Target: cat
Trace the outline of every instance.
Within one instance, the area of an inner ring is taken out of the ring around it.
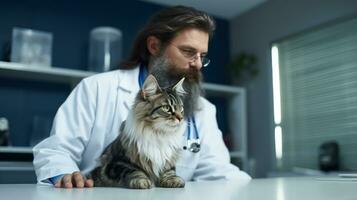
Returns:
[[[118,137],[106,148],[100,158],[100,166],[96,168],[90,173],[90,177],[93,179],[95,187],[123,187],[135,189],[148,189],[154,186],[172,188],[180,188],[185,186],[185,181],[180,177],[176,175],[175,168],[175,164],[182,150],[181,143],[185,128],[183,103],[182,98],[186,93],[182,86],[184,79],[183,77],[178,83],[171,87],[163,89],[159,86],[157,81],[153,75],[148,75],[141,89],[136,97],[133,107],[129,112],[127,119],[122,123]]]

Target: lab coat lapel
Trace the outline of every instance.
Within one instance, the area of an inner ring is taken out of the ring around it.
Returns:
[[[116,87],[116,94],[115,99],[116,103],[114,108],[115,112],[113,119],[112,127],[111,127],[109,137],[107,141],[108,144],[112,142],[116,138],[122,122],[126,119],[130,109],[131,109],[133,103],[137,92],[139,88],[139,85],[137,80],[138,74],[138,69],[136,68],[132,70],[118,70],[118,75],[117,79],[118,81]]]
[[[126,111],[128,111],[130,110],[133,104],[138,91],[139,91],[138,74],[139,76],[139,69],[138,67],[133,70],[123,70],[120,79],[118,90],[118,94],[121,94],[118,96],[118,100],[123,100],[121,101]],[[126,120],[127,112],[125,112],[124,120],[125,118]]]

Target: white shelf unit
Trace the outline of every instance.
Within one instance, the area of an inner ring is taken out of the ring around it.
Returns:
[[[7,147],[0,147],[0,153],[32,153],[32,148],[30,147],[17,147],[9,146]]]
[[[203,86],[206,92],[207,97],[225,97],[228,103],[227,113],[226,117],[228,121],[228,129],[231,135],[231,144],[230,155],[232,159],[239,158],[243,169],[243,170],[248,171],[247,141],[247,129],[246,98],[246,92],[244,88],[223,85],[217,84],[208,83],[204,83]],[[220,109],[217,105],[216,109],[218,110]]]
[[[61,68],[57,67],[39,67],[35,66],[9,62],[4,62],[0,61],[0,77],[18,78],[26,80],[36,80],[52,82],[70,84],[74,86],[82,79],[85,77],[90,76],[95,74],[95,72],[91,72],[79,70]]]
[[[223,97],[227,99],[228,103],[228,109],[227,117],[230,131],[231,131],[232,146],[230,154],[232,158],[239,158],[242,162],[243,169],[247,170],[248,165],[247,152],[247,146],[246,113],[246,93],[244,88],[208,83],[204,83],[203,86],[207,97]],[[30,80],[42,81],[69,84],[73,87],[81,80],[84,78],[95,74],[95,72],[91,72],[78,70],[69,69],[54,67],[39,67],[21,64],[17,63],[5,62],[0,61],[0,77],[6,77]],[[16,148],[10,148],[8,151],[19,151],[30,152],[29,148],[20,148],[16,150]],[[0,148],[0,152],[5,152],[7,148]]]

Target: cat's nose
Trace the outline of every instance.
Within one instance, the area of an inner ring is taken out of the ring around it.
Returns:
[[[180,121],[184,118],[183,117],[181,114],[177,113],[175,113],[175,117]]]

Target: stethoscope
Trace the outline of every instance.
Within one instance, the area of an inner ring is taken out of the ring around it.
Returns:
[[[184,150],[188,150],[191,152],[196,153],[200,151],[200,143],[199,134],[196,123],[195,118],[196,117],[189,117],[187,120],[187,135],[186,144],[183,148]],[[148,73],[147,67],[142,64],[140,66],[138,81],[141,89],[143,85],[146,77],[147,77]],[[195,132],[194,136],[191,137],[191,132],[192,126],[193,124],[194,134]]]
[[[194,153],[196,153],[200,151],[200,144],[199,133],[196,124],[195,119],[196,118],[192,117],[187,120],[188,127],[187,125],[187,139],[186,146],[183,147],[184,150],[188,149],[190,151]],[[194,128],[195,136],[194,138],[191,138],[191,124],[192,124]]]

